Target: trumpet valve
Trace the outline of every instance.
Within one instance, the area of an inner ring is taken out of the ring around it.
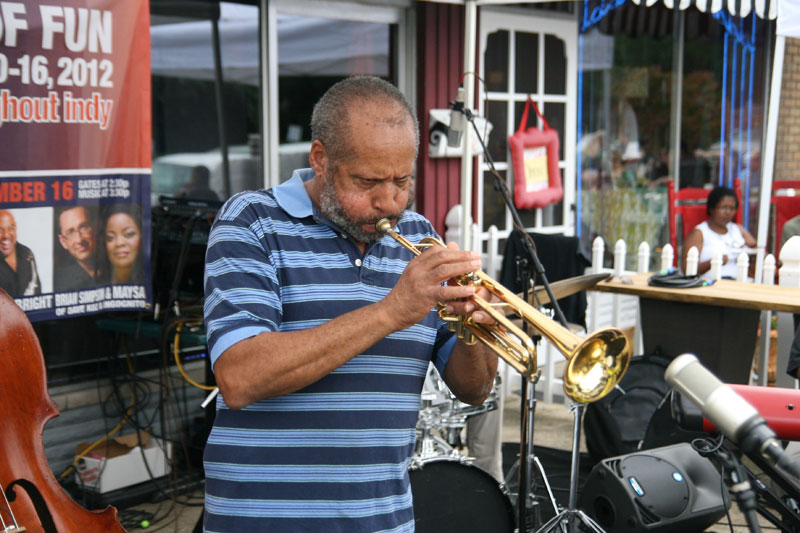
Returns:
[[[468,345],[472,345],[476,344],[477,340],[474,334],[467,328],[463,328],[463,333],[460,337],[464,343]]]
[[[463,320],[459,320],[454,322],[451,322],[450,326],[455,328],[453,330],[458,338],[463,339],[464,336],[467,330],[464,328]]]

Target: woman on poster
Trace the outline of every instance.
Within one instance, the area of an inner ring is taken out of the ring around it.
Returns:
[[[140,249],[142,241],[141,208],[135,204],[112,204],[103,210],[103,226],[101,232],[105,246],[98,247],[99,255],[98,266],[100,273],[100,282],[106,284],[139,284],[144,282],[143,267],[143,256]]]

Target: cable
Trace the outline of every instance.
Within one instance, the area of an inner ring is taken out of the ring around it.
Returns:
[[[104,436],[97,440],[79,453],[76,456],[72,463],[60,474],[59,478],[65,478],[74,469],[78,462],[90,452],[105,441],[110,437],[120,431],[128,421],[129,415],[135,404],[135,393],[132,392],[131,400],[129,406],[118,425],[110,431]]]
[[[124,372],[118,365],[117,357],[109,354],[108,360],[111,391],[102,403],[102,412],[106,419],[121,416],[122,420],[104,436],[82,451],[60,477],[65,478],[85,455],[95,449],[127,425],[136,430],[140,452],[150,479],[159,493],[172,501],[172,509],[176,504],[196,506],[200,503],[177,499],[175,491],[169,495],[157,481],[147,459],[142,441],[141,432],[148,431],[159,446],[161,441],[171,441],[182,446],[188,458],[188,452],[182,435],[177,439],[169,439],[165,424],[169,422],[161,411],[162,431],[160,436],[151,429],[160,410],[150,410],[151,386],[158,387],[161,399],[159,405],[163,408],[168,403],[177,409],[175,422],[184,425],[183,421],[189,419],[179,402],[170,403],[170,379],[180,379],[164,372],[166,360],[162,357],[161,380],[146,379],[138,375],[134,366],[134,360],[127,345],[127,337],[122,337],[127,364]],[[143,516],[152,525],[168,517],[171,509],[164,516]],[[169,481],[170,486],[177,486],[174,477],[178,473],[173,460]],[[121,395],[122,389],[126,387],[130,388],[131,397],[127,405]],[[134,522],[126,521],[129,527],[141,524],[143,518],[139,518]],[[163,344],[168,337],[162,334],[162,353],[168,353]],[[169,433],[180,435],[180,429],[176,426]],[[136,329],[135,339],[139,338],[141,315],[139,315],[140,325]],[[187,387],[181,387],[184,392]]]
[[[652,275],[648,279],[648,285],[656,287],[685,288],[691,288],[709,286],[713,284],[714,280],[706,280],[698,276],[688,275],[684,275],[681,271],[674,269],[666,269]]]
[[[180,360],[179,353],[179,346],[180,332],[183,325],[189,321],[185,321],[177,325],[176,332],[174,338],[173,345],[174,359],[177,367],[184,379],[192,385],[203,390],[213,390],[217,387],[200,384],[193,380],[185,371]]]

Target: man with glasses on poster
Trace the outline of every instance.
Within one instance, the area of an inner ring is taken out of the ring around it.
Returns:
[[[62,247],[69,255],[62,268],[57,269],[54,282],[56,291],[64,291],[80,289],[96,285],[96,273],[95,255],[96,245],[93,218],[85,206],[72,206],[60,209],[57,216],[58,226],[58,239]]]

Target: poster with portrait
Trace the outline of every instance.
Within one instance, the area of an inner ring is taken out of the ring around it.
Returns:
[[[0,287],[11,295],[32,321],[84,315],[103,311],[145,309],[151,306],[150,253],[151,98],[149,20],[149,0],[26,0],[2,2],[0,13]]]

